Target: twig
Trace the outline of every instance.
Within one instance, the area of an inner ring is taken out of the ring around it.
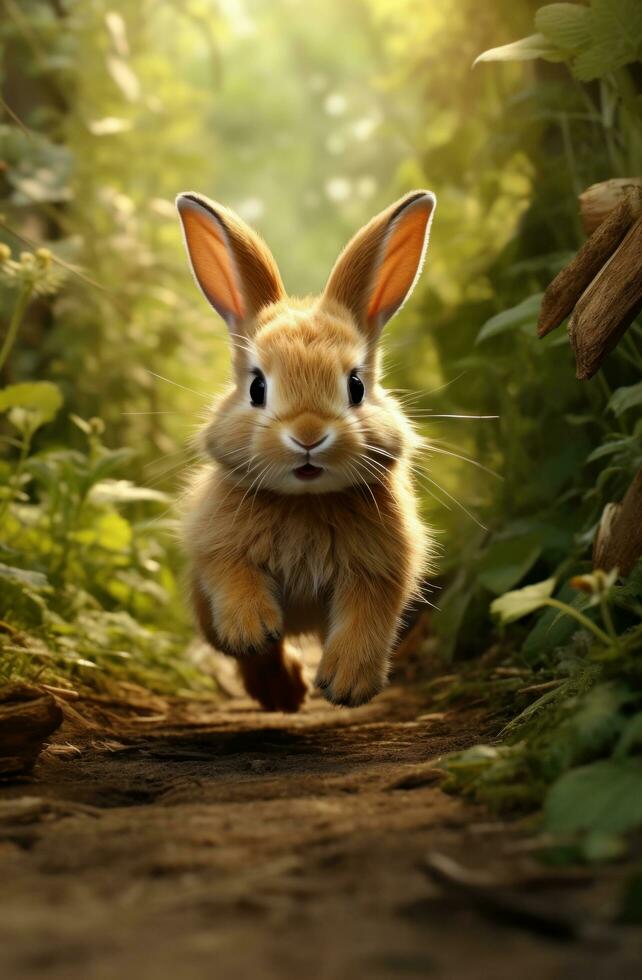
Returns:
[[[617,344],[642,308],[642,215],[635,222],[617,249],[578,301],[568,327],[570,342],[575,354],[578,380],[592,378],[608,354]]]
[[[569,315],[584,292],[619,246],[633,223],[642,211],[642,189],[636,188],[620,202],[606,219],[586,242],[573,259],[555,278],[545,291],[540,310],[537,331],[541,338],[557,327]]]

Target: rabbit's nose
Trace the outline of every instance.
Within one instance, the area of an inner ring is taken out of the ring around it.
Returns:
[[[291,435],[289,435],[290,440],[294,443],[299,447],[308,452],[319,447],[328,440],[328,435],[327,433],[315,442],[311,443],[305,443]]]
[[[283,443],[290,451],[294,450],[312,455],[318,452],[326,452],[337,436],[333,427],[327,419],[321,418],[311,413],[299,415],[295,418],[291,419],[287,425],[281,429],[281,439]]]

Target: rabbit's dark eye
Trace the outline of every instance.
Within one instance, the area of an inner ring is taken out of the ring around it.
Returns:
[[[267,387],[265,378],[261,372],[257,370],[254,373],[255,375],[250,385],[249,391],[251,400],[251,405],[255,407],[260,407],[265,405]]]
[[[365,386],[355,370],[350,375],[348,381],[348,390],[351,404],[356,405],[362,402],[365,392]]]

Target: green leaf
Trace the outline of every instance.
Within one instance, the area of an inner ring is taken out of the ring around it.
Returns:
[[[90,477],[90,483],[94,485],[104,480],[107,475],[124,463],[130,461],[135,454],[133,449],[125,447],[114,450],[109,450],[103,449],[102,454],[91,470]]]
[[[625,411],[633,407],[642,405],[642,381],[633,385],[616,389],[613,393],[610,399],[607,407],[618,417]]]
[[[626,832],[642,825],[642,765],[639,759],[614,759],[602,760],[570,771],[561,776],[550,789],[545,802],[544,815],[546,829],[552,833],[571,834],[586,831],[608,834],[618,834]]]
[[[90,527],[78,531],[73,536],[76,541],[84,544],[98,546],[106,550],[116,552],[124,552],[130,547],[132,540],[132,530],[128,521],[115,511],[107,511],[93,519]]]
[[[607,74],[642,58],[642,6],[638,0],[592,0],[590,11],[592,44],[585,50],[581,51],[573,61],[572,66],[573,75],[584,82],[603,77]]]
[[[625,725],[624,709],[632,699],[631,691],[624,685],[613,682],[599,683],[579,699],[574,712],[567,721],[566,728],[577,747],[579,761],[606,755],[619,738]]]
[[[480,744],[448,757],[446,764],[449,770],[482,770],[487,768],[499,759],[500,755],[500,750],[496,747]]]
[[[540,58],[551,61],[559,61],[564,60],[564,56],[559,50],[544,34],[537,33],[514,42],[487,50],[478,56],[473,63],[473,67],[482,62],[511,61],[526,61]]]
[[[21,586],[25,586],[34,591],[44,591],[50,586],[46,576],[41,573],[12,566],[0,563],[0,578],[11,582]]]
[[[535,325],[539,312],[543,293],[539,293],[529,297],[517,305],[490,318],[482,327],[475,341],[476,345],[489,338],[510,330],[514,330],[526,326]]]
[[[149,502],[170,503],[172,498],[167,494],[155,489],[133,485],[132,481],[107,479],[95,484],[90,493],[90,499],[96,503],[126,503]]]
[[[34,133],[28,144],[28,153],[26,145],[15,166],[8,167],[5,177],[14,190],[11,196],[12,202],[19,207],[31,206],[35,203],[67,202],[71,197],[70,179],[74,163],[72,153],[68,146],[49,141],[41,134]]]
[[[544,35],[555,45],[561,49],[574,51],[591,43],[591,14],[588,8],[576,3],[553,3],[540,8],[535,12],[535,25],[538,31]]]
[[[494,541],[483,555],[478,567],[478,580],[486,588],[498,595],[504,593],[519,582],[530,569],[541,554],[542,548],[534,536]]]
[[[631,437],[619,438],[605,443],[597,448],[587,457],[586,462],[591,462],[630,448],[635,448],[637,442]]]
[[[562,646],[567,643],[578,628],[577,622],[557,608],[548,607],[538,616],[533,628],[526,638],[521,651],[522,656],[531,662],[541,655]],[[588,597],[565,583],[556,598],[576,609],[584,611],[588,603]]]
[[[39,382],[27,382],[10,385],[0,390],[0,412],[16,408],[26,409],[37,413],[40,424],[50,421],[54,418],[63,403],[62,393],[56,385],[50,382],[41,381]]]
[[[541,582],[527,586],[522,589],[508,592],[493,601],[490,606],[491,614],[497,617],[502,624],[506,624],[518,620],[542,607],[551,596],[555,586],[555,578],[550,578]]]

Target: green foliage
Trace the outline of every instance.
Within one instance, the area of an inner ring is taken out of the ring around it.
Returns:
[[[42,424],[53,419],[62,405],[62,398],[59,388],[50,382],[25,382],[17,384],[10,385],[0,390],[0,412],[19,408],[36,413]]]
[[[613,393],[608,405],[609,410],[613,412],[616,417],[620,416],[626,411],[632,408],[642,405],[642,381],[636,384],[620,388]]]
[[[576,768],[560,777],[553,785],[547,795],[544,810],[544,827],[555,834],[575,834],[582,831],[590,830],[595,833],[610,834],[621,834],[642,824],[642,767],[639,759],[607,759]],[[612,717],[609,711],[607,721]]]
[[[54,681],[69,678],[78,683],[103,684],[108,676],[132,679],[156,689],[171,691],[185,687],[210,688],[208,680],[184,662],[183,655],[189,630],[177,611],[177,583],[172,570],[174,549],[150,511],[150,505],[167,507],[170,498],[158,491],[110,478],[132,455],[129,450],[108,450],[102,443],[103,424],[98,420],[75,419],[87,439],[85,450],[55,448],[32,451],[31,440],[37,427],[53,418],[62,401],[57,388],[48,382],[16,384],[0,391],[3,409],[9,409],[9,421],[17,431],[20,453],[16,466],[2,468],[0,515],[2,530],[0,573],[4,620],[0,632],[0,678],[29,677]]]
[[[639,173],[642,168],[642,102],[625,65],[639,58],[642,44],[639,4],[593,2],[589,5],[553,4],[539,9],[535,19],[536,36],[486,52],[478,62],[542,59],[566,64],[577,81],[599,79],[591,90],[562,78],[563,65],[527,77],[519,97],[509,98],[498,128],[503,140],[511,138],[502,123],[517,131],[537,177],[529,210],[522,220],[519,237],[486,269],[493,286],[493,303],[486,316],[466,304],[447,316],[449,335],[439,346],[454,375],[459,367],[473,367],[487,385],[478,384],[480,410],[496,411],[501,417],[496,440],[483,433],[476,443],[481,456],[500,455],[505,488],[484,511],[488,532],[470,535],[456,558],[465,565],[451,581],[442,601],[442,623],[450,656],[470,656],[486,621],[480,608],[494,613],[506,661],[530,670],[534,700],[512,711],[481,675],[477,689],[509,716],[501,745],[479,746],[448,761],[451,787],[499,808],[546,806],[548,832],[575,837],[569,856],[599,861],[619,856],[626,846],[620,835],[642,823],[637,802],[628,809],[619,796],[624,773],[640,773],[642,688],[642,564],[622,583],[616,575],[585,574],[596,527],[607,502],[621,499],[642,462],[640,374],[642,332],[636,323],[592,383],[575,383],[564,331],[537,341],[534,328],[542,290],[581,241],[577,224],[577,193],[596,180]],[[452,336],[472,314],[482,326],[466,334],[486,358],[465,354],[453,359]],[[587,806],[579,793],[593,771],[600,776],[599,800],[613,810],[613,827],[601,818],[600,802]],[[639,799],[640,786],[628,785],[629,799]],[[549,816],[564,811],[567,823]],[[495,68],[507,79],[510,66]]]
[[[476,339],[477,344],[506,331],[520,329],[531,332],[537,320],[542,294],[536,294],[525,299],[514,307],[497,314],[489,319],[481,329]]]
[[[553,591],[555,584],[555,579],[548,579],[544,581],[527,586],[519,590],[508,592],[491,603],[491,612],[496,615],[503,624],[511,623],[533,613],[547,603]]]
[[[540,8],[535,15],[535,26],[537,33],[516,42],[486,51],[475,62],[542,59],[553,62],[568,61],[575,76],[585,82],[601,78],[609,73],[642,59],[642,14],[638,0],[590,0],[589,6],[573,3],[553,3]]]

